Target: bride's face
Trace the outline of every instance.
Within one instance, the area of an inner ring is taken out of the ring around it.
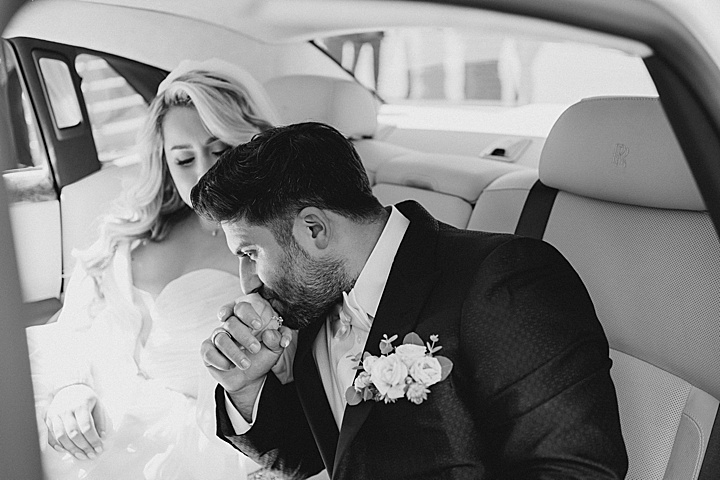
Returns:
[[[217,138],[206,129],[194,107],[190,106],[177,106],[171,108],[167,113],[163,122],[164,151],[167,164],[176,187],[183,201],[190,206],[190,191],[204,173],[216,162],[220,155],[231,147]]]

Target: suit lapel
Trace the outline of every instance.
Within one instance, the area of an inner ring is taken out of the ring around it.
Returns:
[[[415,202],[404,202],[396,206],[410,221],[409,225],[395,258],[364,350],[375,356],[380,356],[379,343],[385,333],[390,337],[396,333],[399,337],[393,344],[397,346],[408,332],[414,331],[425,300],[437,277],[437,273],[434,261],[438,230],[437,221]],[[365,401],[353,406],[346,406],[335,457],[334,471],[373,408],[382,408],[382,405],[375,407],[376,401]]]

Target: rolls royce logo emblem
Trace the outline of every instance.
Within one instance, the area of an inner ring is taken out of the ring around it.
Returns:
[[[627,166],[627,157],[629,153],[629,147],[623,144],[619,143],[615,145],[613,153],[613,165],[624,168]]]

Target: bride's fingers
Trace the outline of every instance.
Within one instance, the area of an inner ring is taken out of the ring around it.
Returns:
[[[48,435],[47,440],[49,445],[55,450],[60,453],[65,452],[61,445],[58,441],[53,431],[52,420],[46,416],[45,422],[47,429]]]
[[[281,325],[278,329],[269,328],[261,333],[260,338],[265,346],[270,350],[276,353],[280,352],[291,344],[293,340],[294,331],[287,327]]]
[[[98,402],[93,409],[91,417],[96,431],[100,438],[100,441],[105,438],[107,428],[108,418],[104,408],[100,402]],[[101,450],[97,453],[101,453],[102,449],[102,442],[101,444]]]
[[[263,297],[258,293],[252,293],[240,298],[236,301],[236,304],[243,303],[249,303],[265,323],[270,321],[270,320],[276,313],[269,301]],[[262,326],[265,328],[266,324]]]
[[[231,302],[220,306],[217,312],[217,316],[220,322],[223,322],[227,320],[227,318],[233,315],[233,310],[236,302]]]
[[[293,330],[286,326],[282,326],[277,330],[281,333],[280,346],[286,349],[290,345],[293,339],[294,334]]]
[[[234,316],[230,316],[227,320],[231,320],[236,317],[241,322],[251,329],[256,330],[262,330],[265,326],[263,319],[250,302],[240,302],[234,305],[233,312]]]
[[[282,353],[283,350],[291,344],[293,337],[293,331],[286,327],[281,327],[277,330],[273,329],[264,330],[261,337],[264,345],[270,350],[276,353]]]
[[[88,460],[86,453],[77,445],[76,441],[78,438],[79,432],[72,412],[65,412],[62,416],[58,415],[51,418],[53,434],[63,449],[68,452],[76,458],[80,460]]]
[[[47,419],[49,429],[56,443],[56,448],[54,447],[58,452],[66,451],[73,455],[80,451],[70,440],[67,436],[62,419],[58,416],[52,416]]]
[[[67,437],[80,451],[79,455],[75,453],[76,458],[83,460],[95,458],[96,454],[94,448],[85,436],[88,432],[87,419],[84,417],[89,416],[89,412],[85,409],[79,409],[74,412],[68,412],[61,417],[64,425]],[[79,421],[78,417],[82,418]]]
[[[89,456],[96,454],[102,453],[102,442],[99,436],[92,414],[87,406],[83,405],[78,408],[75,413],[76,422],[80,432],[81,436],[87,443],[92,450],[87,450],[83,445],[79,445],[86,453]]]

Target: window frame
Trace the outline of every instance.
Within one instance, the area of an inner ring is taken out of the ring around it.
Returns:
[[[147,103],[153,98],[159,84],[168,72],[152,66],[99,51],[26,37],[16,37],[5,39],[13,49],[20,69],[28,87],[28,95],[38,121],[38,126],[43,136],[44,147],[48,154],[48,160],[56,190],[61,191],[64,186],[74,182],[100,169],[101,165],[99,160],[85,100],[81,87],[82,79],[75,69],[75,58],[81,54],[88,54],[104,59]],[[67,64],[70,71],[83,119],[80,125],[61,130],[57,128],[52,117],[47,93],[38,62],[43,57],[57,58]]]

